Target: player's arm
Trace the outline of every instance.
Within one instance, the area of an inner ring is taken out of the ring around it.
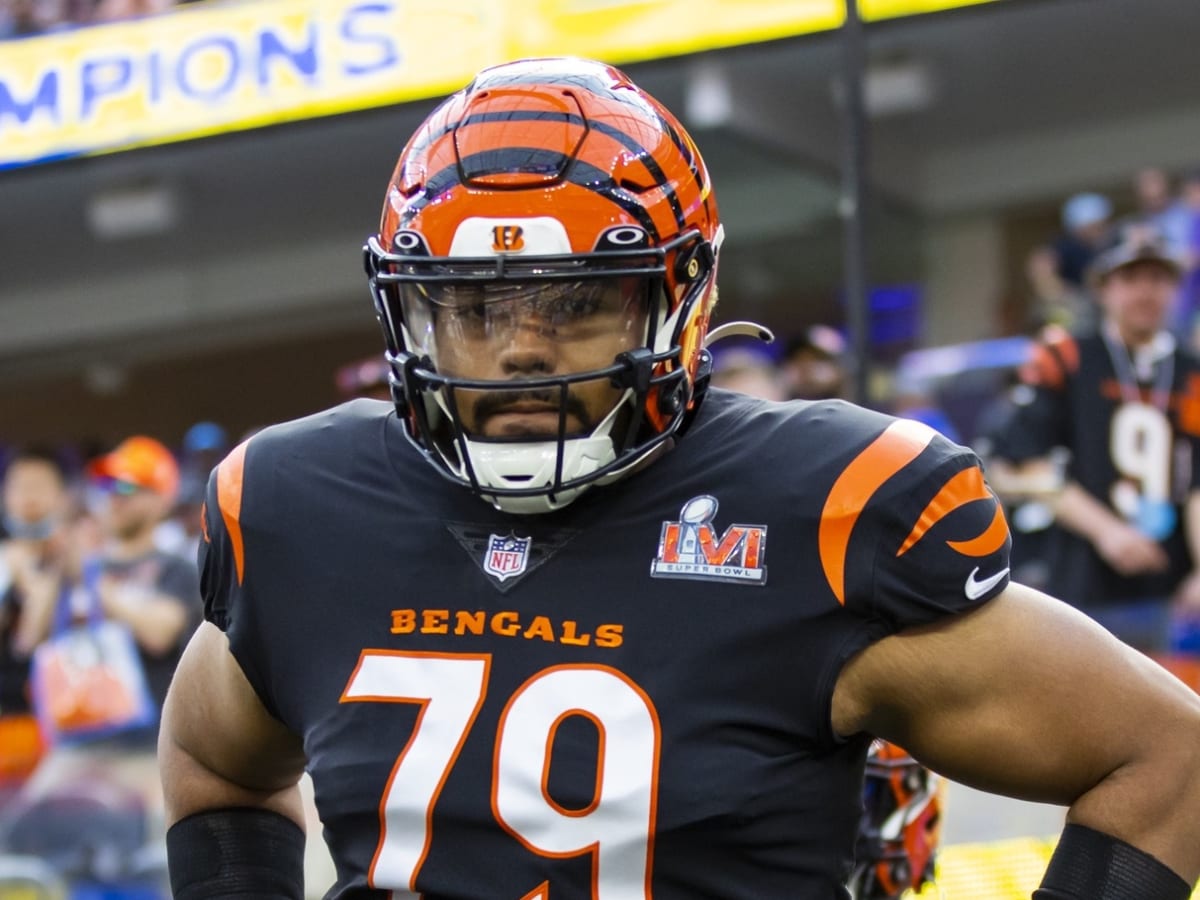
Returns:
[[[1065,604],[1023,586],[1009,585],[1000,596],[969,613],[898,633],[866,648],[845,666],[833,695],[833,726],[842,736],[865,731],[898,743],[931,768],[961,782],[997,793],[1069,806],[1068,825],[1037,897],[1100,900],[1155,898],[1185,900],[1200,872],[1200,698],[1153,663]]]
[[[175,673],[163,711],[158,750],[168,826],[168,853],[174,895],[203,897],[236,894],[267,898],[302,898],[303,824],[304,816],[297,784],[305,764],[301,741],[266,711],[231,652],[225,635],[211,623],[203,623],[192,638]]]
[[[231,648],[231,640],[252,658],[256,642],[247,621],[252,620],[253,598],[245,596],[243,574],[248,550],[242,539],[240,520],[247,445],[242,443],[213,471],[203,512],[200,557],[201,589],[206,621],[193,636],[175,672],[160,726],[159,757],[167,816],[167,850],[173,896],[181,898],[256,897],[265,900],[303,900],[304,817],[297,784],[305,764],[302,741],[266,706],[266,685],[248,680],[247,671]]]

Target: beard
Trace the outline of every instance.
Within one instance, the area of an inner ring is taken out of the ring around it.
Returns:
[[[513,422],[505,424],[504,433],[505,437],[556,438],[565,418],[565,437],[577,437],[592,432],[597,424],[583,400],[568,390],[564,404],[562,391],[553,389],[522,390],[513,389],[479,392],[471,410],[474,424],[470,431],[479,436],[493,436],[487,434],[488,425],[499,417],[509,415],[537,415],[544,419],[553,416],[553,428],[548,428],[545,424]],[[571,428],[572,418],[578,425]]]

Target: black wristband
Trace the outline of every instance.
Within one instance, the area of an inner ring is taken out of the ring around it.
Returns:
[[[1149,854],[1117,838],[1081,825],[1069,824],[1065,828],[1051,859],[1040,887],[1033,895],[1033,900],[1188,900],[1192,889],[1179,875]]]
[[[304,900],[303,869],[305,837],[302,829],[289,818],[268,810],[252,808],[221,808],[197,813],[180,820],[167,830],[166,840],[171,887],[174,900],[250,900]]]

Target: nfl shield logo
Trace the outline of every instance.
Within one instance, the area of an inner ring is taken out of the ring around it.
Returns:
[[[490,535],[483,562],[484,571],[501,582],[524,573],[528,563],[531,538],[518,538],[511,532],[508,536]]]

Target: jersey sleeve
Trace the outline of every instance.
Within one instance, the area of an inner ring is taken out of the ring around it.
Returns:
[[[924,624],[977,607],[1000,593],[1009,582],[1011,537],[1000,503],[987,485],[977,457],[971,451],[938,437],[910,466],[898,472],[888,501],[878,509],[871,601],[872,613],[896,629]]]
[[[863,620],[879,623],[884,634],[972,609],[1000,593],[1008,582],[1010,533],[998,500],[986,484],[977,455],[917,421],[858,411],[847,418],[848,457],[843,458],[824,500],[818,534],[819,554],[827,586],[842,610]]]
[[[279,718],[269,685],[261,667],[255,607],[246,582],[244,540],[242,526],[242,496],[247,444],[243,443],[211,472],[202,509],[201,538],[198,555],[204,618],[227,634],[231,652],[268,712]]]
[[[234,564],[230,537],[222,518],[217,489],[217,469],[214,469],[209,478],[205,499],[201,509],[201,539],[199,543],[197,559],[200,576],[200,584],[204,619],[224,631],[228,630],[230,606],[236,601],[234,596],[238,586],[233,578]]]

